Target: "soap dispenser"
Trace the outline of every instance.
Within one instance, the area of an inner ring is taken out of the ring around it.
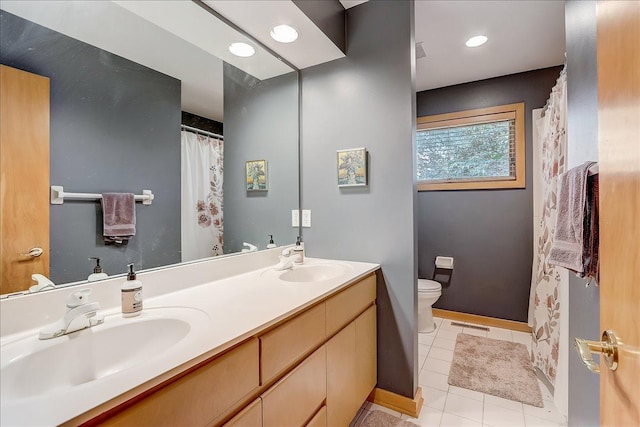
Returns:
[[[293,254],[298,256],[294,262],[294,264],[303,264],[304,262],[304,257],[305,255],[304,250],[304,246],[301,240],[300,236],[297,236],[296,243],[293,249]]]
[[[272,234],[268,235],[270,238],[268,245],[265,247],[268,249],[276,248],[278,246],[274,243],[273,236],[274,235],[270,235]]]
[[[100,258],[98,257],[90,257],[89,260],[96,260],[96,265],[93,270],[93,273],[89,275],[87,280],[90,282],[108,278],[108,274],[104,273],[103,269],[100,265]]]
[[[122,311],[123,317],[132,317],[140,315],[143,305],[142,281],[136,279],[136,274],[134,270],[134,264],[128,264],[129,271],[127,276],[127,280],[123,283],[121,289]]]

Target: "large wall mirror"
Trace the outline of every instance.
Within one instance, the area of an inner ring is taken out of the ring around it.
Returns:
[[[48,178],[26,189],[3,181],[2,188],[2,294],[25,291],[35,284],[30,274],[41,273],[58,285],[85,281],[93,273],[95,256],[108,276],[124,274],[129,263],[142,270],[243,251],[251,246],[265,250],[272,234],[276,245],[294,243],[300,231],[291,225],[291,211],[299,209],[299,137],[298,72],[245,35],[227,25],[201,3],[189,1],[158,2],[140,1],[1,1],[0,6],[0,63],[6,67],[49,78],[48,111],[49,115],[48,154],[39,159],[35,150],[29,151],[26,167],[13,167],[21,162],[4,148],[30,138],[29,120],[11,126],[4,114],[2,128],[12,129],[13,135],[3,132],[2,180],[17,169],[49,168]],[[50,204],[51,186],[62,186],[65,193],[102,194],[111,192],[140,194],[150,189],[155,197],[151,204],[135,203],[135,235],[125,242],[105,242],[103,231],[103,210],[100,200],[66,198],[62,204]],[[251,57],[233,56],[228,48],[234,42],[247,42],[255,51]],[[29,231],[48,221],[46,244],[38,241]],[[38,258],[27,254],[33,247],[42,247],[45,253]],[[46,207],[29,204],[45,193]],[[39,267],[35,259],[48,260]],[[29,112],[17,116],[29,118]]]

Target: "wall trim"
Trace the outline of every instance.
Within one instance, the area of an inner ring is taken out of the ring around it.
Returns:
[[[422,389],[418,387],[413,399],[382,389],[376,387],[371,393],[368,398],[368,400],[374,403],[416,418],[418,417],[423,404]]]
[[[446,319],[477,324],[502,328],[517,331],[531,333],[531,328],[527,323],[478,315],[433,308],[433,315],[436,317],[440,317]]]

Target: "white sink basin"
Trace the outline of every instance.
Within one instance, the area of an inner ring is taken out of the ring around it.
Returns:
[[[3,406],[14,401],[43,397],[52,393],[66,392],[112,376],[151,362],[156,358],[163,357],[180,347],[180,342],[198,333],[208,323],[208,315],[198,310],[186,308],[145,309],[140,316],[135,318],[122,318],[121,314],[106,316],[104,324],[49,340],[38,340],[37,334],[3,345],[1,351],[0,381]]]
[[[303,283],[323,282],[337,278],[347,273],[352,268],[347,264],[334,262],[329,263],[318,263],[295,265],[290,269],[281,271],[269,270],[264,272],[280,280],[288,282]]]

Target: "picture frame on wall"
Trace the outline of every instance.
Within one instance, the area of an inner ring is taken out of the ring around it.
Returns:
[[[337,150],[337,169],[338,187],[349,187],[368,186],[368,154],[366,148],[356,148],[352,149]]]
[[[267,160],[251,160],[246,162],[246,192],[263,191],[268,191]]]

